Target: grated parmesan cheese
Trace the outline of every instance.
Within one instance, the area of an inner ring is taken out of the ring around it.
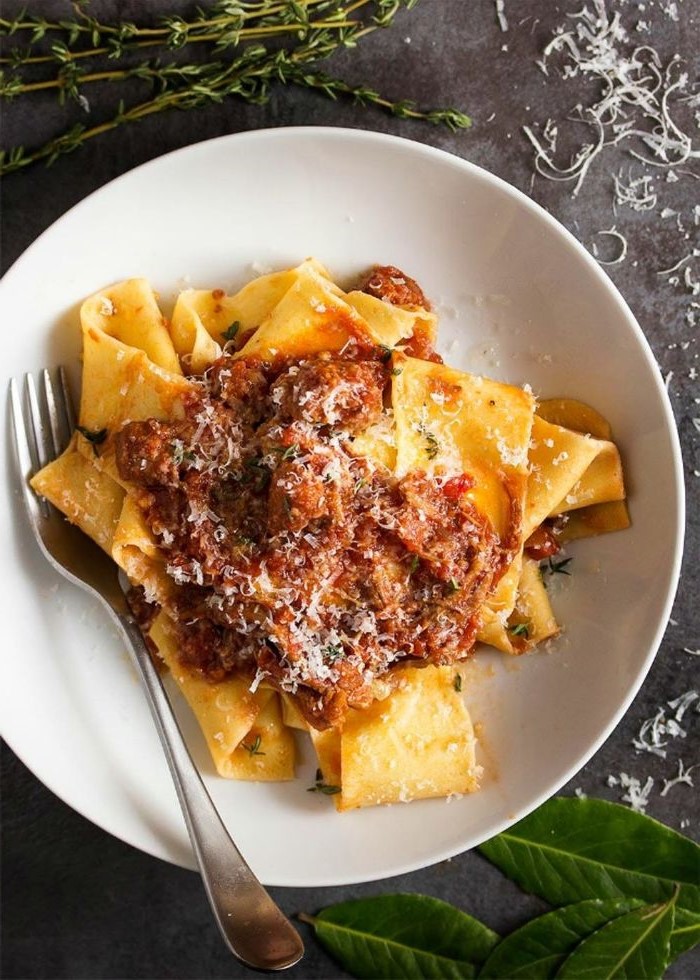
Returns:
[[[649,800],[649,796],[654,784],[654,780],[650,775],[646,780],[643,787],[639,779],[621,771],[618,777],[610,775],[607,780],[607,785],[611,787],[619,787],[627,791],[621,797],[621,801],[627,803],[634,812],[645,813]]]
[[[675,785],[684,784],[693,787],[694,785],[690,775],[695,766],[685,769],[683,761],[679,759],[678,764],[678,772],[677,776],[669,780],[664,779],[664,784],[660,794],[661,798],[665,796]]]
[[[581,144],[567,165],[556,162],[556,140],[552,140],[553,126],[538,136],[529,125],[522,128],[535,152],[535,171],[550,181],[575,181],[573,196],[577,195],[592,164],[606,146],[624,144],[629,154],[647,165],[663,168],[679,167],[688,160],[700,157],[700,150],[694,148],[692,137],[682,130],[672,114],[672,97],[678,102],[688,89],[688,74],[682,71],[680,59],[676,55],[664,68],[659,54],[648,45],[634,47],[630,52],[624,48],[630,36],[622,24],[620,12],[609,13],[604,0],[593,0],[592,9],[586,5],[577,13],[570,15],[571,27],[558,27],[537,64],[546,76],[550,74],[555,56],[562,58],[557,72],[563,80],[583,77],[599,83],[598,100],[587,107],[578,102],[567,118],[575,123],[586,125],[591,131],[591,140]],[[641,183],[635,191],[643,190],[641,210],[649,206],[649,192]],[[637,30],[646,31],[646,22],[638,21]]]

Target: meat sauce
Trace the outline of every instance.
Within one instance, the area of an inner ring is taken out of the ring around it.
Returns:
[[[308,722],[320,729],[341,723],[348,708],[368,705],[399,662],[447,664],[466,657],[474,643],[482,605],[499,569],[500,544],[488,521],[464,495],[471,485],[469,475],[446,477],[415,472],[401,479],[353,453],[353,437],[382,416],[392,374],[383,350],[353,341],[339,354],[322,353],[302,360],[271,363],[224,353],[201,380],[201,393],[181,422],[151,420],[126,423],[115,439],[119,474],[138,488],[140,507],[161,548],[176,588],[168,610],[176,623],[180,659],[213,682],[244,671],[254,686],[263,680],[293,696]]]

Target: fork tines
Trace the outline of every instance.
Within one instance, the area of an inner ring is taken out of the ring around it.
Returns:
[[[18,382],[12,377],[10,384],[10,402],[19,478],[28,507],[36,507],[36,499],[28,485],[29,479],[39,470],[62,453],[68,444],[75,426],[75,413],[64,367],[60,367],[53,373],[47,368],[41,372],[39,390],[33,376],[25,374],[24,398],[22,398]],[[40,497],[39,503],[43,516],[48,516],[48,503]]]

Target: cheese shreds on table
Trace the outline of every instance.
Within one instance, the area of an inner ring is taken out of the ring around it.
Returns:
[[[221,777],[249,780],[290,780],[296,773],[296,732],[309,734],[320,767],[314,790],[332,797],[338,810],[431,797],[452,798],[478,789],[482,769],[467,703],[473,696],[454,667],[474,654],[477,639],[511,655],[527,652],[560,631],[538,564],[556,554],[564,542],[629,526],[621,461],[607,422],[591,407],[564,397],[537,404],[531,390],[448,367],[435,352],[437,319],[417,282],[393,266],[377,266],[345,292],[315,258],[293,268],[263,273],[232,296],[218,288],[186,288],[167,319],[149,282],[139,278],[106,286],[81,306],[84,365],[80,425],[66,453],[37,474],[32,485],[115,559],[133,585],[129,601],[140,628],[190,705]],[[660,720],[649,743],[662,752]],[[671,705],[679,722],[691,701]]]
[[[608,786],[613,787],[619,786],[626,792],[621,796],[622,801],[628,803],[631,809],[640,813],[645,813],[651,791],[654,785],[654,779],[650,776],[645,780],[644,784],[637,778],[623,772],[617,777],[610,775],[607,781]]]

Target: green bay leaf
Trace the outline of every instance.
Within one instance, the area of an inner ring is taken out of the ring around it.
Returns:
[[[613,920],[581,942],[564,963],[556,976],[566,980],[661,980],[669,962],[670,938],[673,926],[676,895],[667,902],[653,906],[645,906]]]
[[[506,937],[496,946],[479,973],[479,979],[498,980],[519,980],[524,977],[533,980],[548,980],[556,975],[558,969],[579,944],[584,939],[613,919],[630,911],[643,903],[632,900],[588,900],[561,908],[532,920]]]
[[[700,847],[691,840],[648,817],[620,805],[597,799],[553,798],[523,820],[479,847],[480,852],[524,889],[537,895],[554,905],[566,905],[587,899],[638,898],[650,904],[667,901],[679,882],[678,906],[700,913]]]
[[[320,941],[345,969],[356,977],[371,980],[402,980],[406,978],[433,978],[437,980],[461,980],[475,976],[479,965],[487,958],[499,939],[498,935],[474,918],[443,901],[426,896],[410,894],[398,894],[348,901],[325,909],[311,921]]]
[[[700,914],[682,908],[676,907],[674,922],[670,943],[671,953],[671,961],[700,942]]]

